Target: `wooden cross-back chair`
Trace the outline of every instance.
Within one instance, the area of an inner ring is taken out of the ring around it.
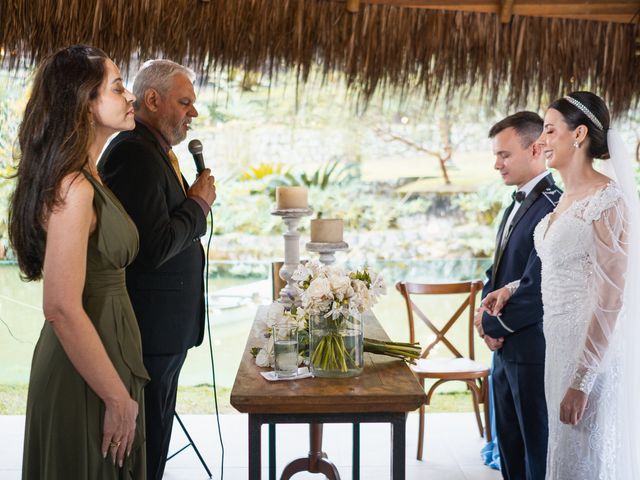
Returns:
[[[425,405],[429,405],[434,391],[442,384],[451,381],[463,381],[471,391],[473,404],[480,435],[484,437],[485,431],[487,440],[491,441],[491,433],[489,417],[489,402],[488,379],[491,369],[475,361],[474,342],[474,320],[476,296],[482,290],[483,284],[479,279],[474,281],[437,284],[416,283],[401,281],[396,284],[396,288],[402,295],[406,303],[409,326],[410,342],[416,342],[414,318],[418,316],[437,337],[425,347],[416,365],[411,367],[424,389],[426,379],[437,380],[428,390],[425,404],[420,407],[419,416],[419,433],[417,459],[422,460],[423,449]],[[412,300],[411,295],[448,295],[451,294],[466,294],[465,299],[445,325],[440,330]],[[468,355],[464,356],[460,349],[445,335],[468,308],[468,325],[466,331],[468,338]],[[452,354],[454,358],[448,359],[429,359],[429,355],[438,344],[443,344]],[[484,404],[485,429],[482,424],[479,407],[480,403]]]
[[[281,289],[286,285],[286,282],[280,278],[279,273],[284,264],[284,261],[273,261],[271,264],[271,274],[272,284],[271,282],[272,290],[272,298],[274,301],[279,298]]]

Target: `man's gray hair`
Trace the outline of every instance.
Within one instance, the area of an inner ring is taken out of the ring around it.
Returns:
[[[193,83],[196,77],[194,71],[173,61],[164,59],[157,59],[155,60],[150,60],[144,63],[136,75],[133,87],[133,94],[137,97],[133,108],[138,109],[146,91],[150,88],[157,90],[161,95],[165,95],[168,91],[170,87],[172,79],[175,75],[182,74],[186,76]]]

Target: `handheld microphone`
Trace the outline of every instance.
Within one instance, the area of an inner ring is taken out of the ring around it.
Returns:
[[[201,141],[197,139],[189,141],[188,148],[189,152],[192,154],[196,168],[198,174],[200,174],[205,168],[204,160],[202,152],[203,152],[203,147]]]

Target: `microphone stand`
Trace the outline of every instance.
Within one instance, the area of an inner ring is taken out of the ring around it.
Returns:
[[[223,478],[224,470],[224,446],[222,442],[222,437],[220,429],[220,423],[218,415],[218,406],[216,389],[215,370],[213,356],[213,351],[210,328],[208,287],[209,273],[208,267],[209,257],[209,250],[213,232],[212,227],[209,233],[205,255],[205,272],[204,281],[205,311],[208,335],[212,372],[215,407],[219,435],[222,453],[221,470],[221,479]],[[174,412],[175,419],[177,420],[187,439],[188,443],[166,458],[168,461],[189,447],[193,448],[197,456],[210,479],[212,478],[212,474],[208,466],[187,429],[176,412]],[[199,175],[204,168],[201,151],[202,147],[198,140],[200,151],[195,152],[191,151],[194,140],[189,144],[189,148],[194,157],[198,173]],[[209,211],[209,219],[213,224],[213,217],[211,209]]]

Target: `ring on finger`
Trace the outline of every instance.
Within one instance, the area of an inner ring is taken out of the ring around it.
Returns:
[[[111,449],[112,448],[115,448],[118,449],[122,442],[120,441],[111,441],[109,445]]]

